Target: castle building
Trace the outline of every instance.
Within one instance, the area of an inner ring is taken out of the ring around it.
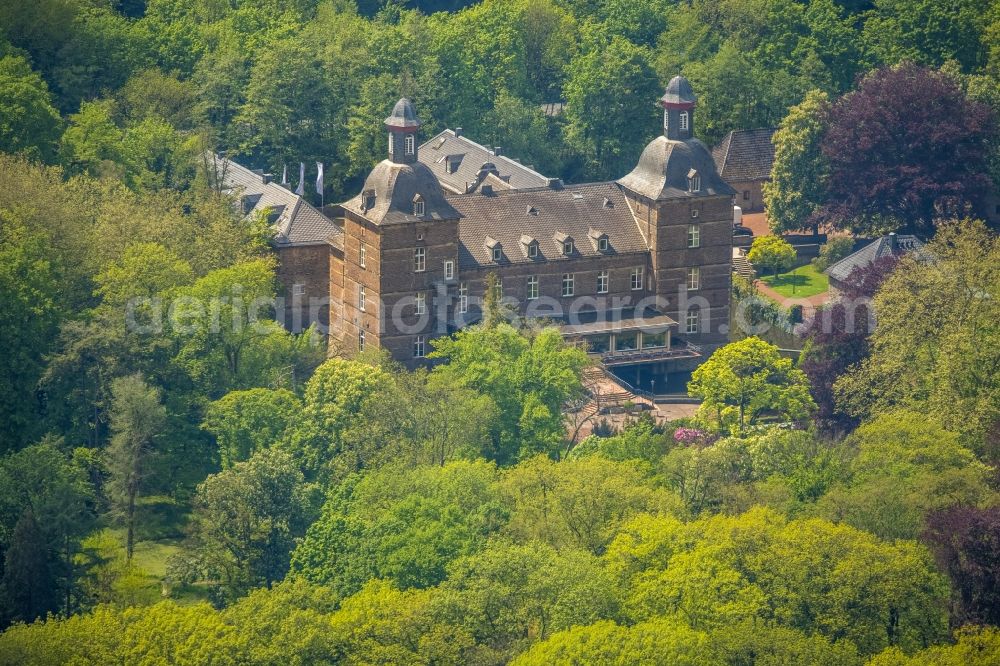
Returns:
[[[427,362],[431,340],[481,320],[486,287],[492,278],[500,301],[511,315],[550,322],[622,377],[644,388],[672,373],[691,369],[728,338],[734,190],[719,177],[710,151],[694,135],[696,98],[687,79],[679,76],[671,80],[662,98],[663,132],[646,146],[632,172],[616,181],[571,185],[552,179],[448,130],[421,145],[417,139],[421,124],[412,102],[401,98],[386,120],[387,157],[373,168],[357,196],[331,209],[336,228],[326,229],[330,334],[344,351],[382,348],[410,368]]]

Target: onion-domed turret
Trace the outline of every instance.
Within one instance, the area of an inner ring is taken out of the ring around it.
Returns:
[[[412,104],[409,99],[402,98],[395,105],[390,116],[385,119],[384,123],[389,133],[389,143],[388,147],[389,159],[394,163],[411,164],[417,162],[417,145],[416,134],[420,127],[421,123]]]
[[[659,100],[664,110],[664,134],[668,139],[681,140],[693,137],[694,110],[697,100],[690,83],[685,77],[679,75],[672,78],[667,87],[665,93]]]

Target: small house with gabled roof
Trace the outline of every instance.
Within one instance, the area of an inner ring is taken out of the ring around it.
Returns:
[[[770,180],[774,157],[773,137],[776,128],[760,128],[748,130],[736,130],[729,133],[712,151],[713,158],[720,177],[736,191],[734,204],[740,206],[743,212],[750,213],[764,211],[764,204],[762,190],[764,183]]]

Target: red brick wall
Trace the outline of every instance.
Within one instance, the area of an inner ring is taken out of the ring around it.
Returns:
[[[329,294],[331,245],[325,243],[305,246],[278,247],[277,251],[279,262],[277,272],[278,281],[282,288],[280,294],[285,300],[284,314],[286,327],[295,332],[303,330],[313,323],[317,323],[325,327],[329,321],[329,308],[316,302],[315,299],[325,300]],[[296,285],[302,287],[302,293],[297,293]]]

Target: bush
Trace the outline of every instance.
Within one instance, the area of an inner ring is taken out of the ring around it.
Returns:
[[[837,236],[829,238],[827,242],[820,249],[819,256],[811,261],[818,272],[824,272],[829,266],[839,261],[849,255],[853,252],[855,242],[853,238],[849,236]]]

